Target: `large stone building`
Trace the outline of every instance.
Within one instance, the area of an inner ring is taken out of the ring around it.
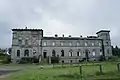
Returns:
[[[105,58],[109,58],[107,57],[112,56],[112,52],[110,36],[109,32],[111,31],[107,30],[102,30],[96,33],[97,35],[98,36],[93,36],[81,37],[83,36],[77,37],[73,37],[70,35],[67,37],[66,38],[63,34],[62,37],[58,37],[56,34],[55,37],[45,37],[43,34],[43,30],[41,29],[30,29],[24,28],[26,29],[12,29],[13,33],[12,42],[12,49],[11,58],[13,62],[16,62],[23,57],[32,57],[34,56],[39,57],[40,61],[47,62],[47,58],[48,59],[48,63],[51,63],[55,61],[52,61],[52,57],[59,56],[59,61],[57,62],[62,62],[66,63],[71,62],[78,62],[82,59],[93,60],[97,60],[102,54]]]

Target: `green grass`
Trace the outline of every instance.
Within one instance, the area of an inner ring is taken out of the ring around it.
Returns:
[[[116,63],[103,62],[105,63],[100,63],[102,64],[103,72],[101,75],[99,71],[99,66],[88,66],[94,63],[88,63],[86,67],[83,63],[84,67],[83,65],[82,70],[83,75],[82,76],[80,75],[79,70],[78,64],[73,64],[70,68],[70,65],[68,64],[63,65],[64,68],[63,69],[61,65],[56,65],[55,64],[54,69],[52,65],[44,65],[45,68],[44,69],[40,69],[39,66],[40,65],[28,66],[23,69],[23,70],[18,72],[12,73],[12,75],[2,80],[81,80],[81,76],[82,78],[84,80],[120,80],[120,72],[117,71]]]

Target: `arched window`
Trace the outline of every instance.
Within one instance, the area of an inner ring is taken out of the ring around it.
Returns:
[[[61,50],[61,56],[65,57],[64,56],[64,50]]]
[[[33,50],[33,55],[35,55],[36,54],[36,50],[34,48]]]
[[[96,55],[95,50],[96,49],[93,49],[92,54],[94,57]]]
[[[79,49],[77,52],[77,56],[81,56],[81,53]]]
[[[27,48],[24,52],[24,56],[29,56],[29,50]]]
[[[44,58],[47,58],[47,52],[48,51],[44,50],[43,55]]]
[[[55,57],[56,55],[56,53],[54,49],[52,52],[52,56]]]
[[[17,57],[20,57],[20,50],[17,50]]]
[[[69,56],[73,57],[71,56],[73,56],[73,51],[71,49],[69,52]]]

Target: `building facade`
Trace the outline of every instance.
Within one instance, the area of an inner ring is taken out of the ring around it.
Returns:
[[[55,37],[45,37],[43,34],[43,30],[41,29],[29,29],[25,28],[27,29],[12,29],[13,33],[12,40],[12,51],[11,56],[12,62],[16,63],[19,60],[24,57],[32,57],[34,56],[39,57],[40,62],[42,61],[44,62],[53,63],[52,57],[59,57],[58,63],[67,63],[72,62],[74,63],[79,62],[83,59],[90,60],[98,60],[100,56],[104,56],[105,58],[109,58],[107,57],[112,56],[112,50],[111,46],[110,31],[108,30],[102,30],[96,33],[97,35],[98,36],[93,36],[81,37],[83,36],[77,37],[72,37],[70,34],[68,37],[64,37],[64,35],[61,36],[63,37],[58,37],[56,34]]]

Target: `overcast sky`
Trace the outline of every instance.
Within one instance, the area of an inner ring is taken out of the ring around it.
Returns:
[[[96,32],[102,29],[106,29],[111,30],[111,36],[112,44],[120,46],[120,37],[119,33],[120,29],[120,0],[0,0],[0,38],[1,36],[0,43],[0,47],[4,48],[6,47],[10,47],[11,45],[11,41],[12,33],[11,29],[14,28],[25,28],[26,25],[29,28],[39,28],[44,30],[44,35],[47,36],[54,36],[54,34],[59,34],[57,35],[62,36],[62,34],[66,34],[64,35],[67,36],[70,34],[73,36],[80,36],[81,34],[84,36],[91,35],[95,35]]]

